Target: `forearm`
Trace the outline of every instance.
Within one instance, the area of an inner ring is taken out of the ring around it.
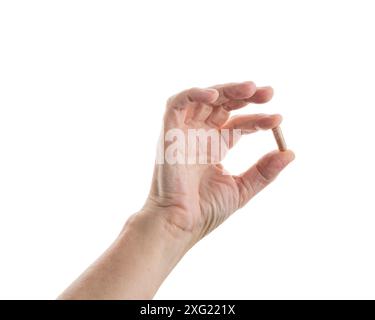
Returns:
[[[181,92],[168,100],[164,118],[163,137],[159,152],[163,155],[174,154],[182,155],[181,159],[172,157],[170,164],[166,159],[156,165],[151,190],[143,210],[130,219],[112,246],[79,278],[59,297],[63,299],[148,299],[152,298],[163,281],[190,247],[218,226],[276,178],[279,173],[294,159],[294,154],[282,144],[281,151],[272,151],[264,156],[247,170],[238,176],[229,174],[217,160],[222,160],[221,156],[212,157],[213,136],[207,141],[199,136],[200,145],[194,147],[193,157],[185,154],[185,133],[191,129],[197,131],[203,129],[216,132],[219,141],[223,140],[225,129],[231,132],[233,145],[235,130],[242,130],[246,133],[276,128],[280,125],[282,119],[280,115],[255,114],[230,117],[230,111],[243,107],[251,102],[264,103],[271,99],[273,91],[270,87],[256,87],[253,82],[242,82],[216,86],[204,89],[194,88]],[[164,140],[169,142],[168,133],[175,132],[171,129],[178,129],[183,137],[168,145],[164,144]],[[201,151],[206,160],[210,149],[212,159],[208,162],[190,163],[192,159],[201,159]],[[175,142],[182,143],[176,150]],[[164,133],[164,128],[172,130]],[[230,146],[224,143],[225,150]]]
[[[148,299],[152,298],[166,277],[190,247],[189,240],[189,235],[181,230],[174,229],[163,217],[163,212],[141,212],[131,217],[116,240],[106,252],[75,281],[59,298],[64,299]]]

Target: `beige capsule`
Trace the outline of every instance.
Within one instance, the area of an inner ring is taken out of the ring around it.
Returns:
[[[283,136],[281,128],[278,126],[272,129],[272,130],[279,149],[281,151],[286,151],[287,149],[286,143]]]

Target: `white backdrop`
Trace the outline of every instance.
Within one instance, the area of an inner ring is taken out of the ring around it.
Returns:
[[[375,57],[373,1],[92,1],[0,1],[0,298],[53,299],[103,251],[117,235],[129,215],[140,209],[148,192],[157,140],[166,98],[185,88],[235,81],[252,80],[260,85],[272,85],[275,90],[274,100],[266,105],[250,106],[239,112],[281,113],[284,118],[282,126],[287,143],[296,152],[296,159],[274,183],[189,252],[166,281],[156,296],[160,299],[201,298],[255,299],[270,298],[375,298],[374,133],[374,89]],[[239,173],[268,151],[276,148],[271,132],[262,132],[244,138],[224,162],[232,173]]]

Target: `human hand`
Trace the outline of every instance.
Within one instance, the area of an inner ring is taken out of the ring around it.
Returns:
[[[216,132],[220,139],[221,148],[230,149],[236,142],[239,129],[242,135],[261,130],[271,129],[279,125],[282,120],[281,115],[250,114],[230,117],[230,111],[244,107],[250,103],[264,103],[272,99],[273,91],[271,87],[263,87],[257,88],[253,82],[244,82],[219,85],[206,89],[193,88],[175,95],[168,100],[164,118],[164,133],[162,137],[169,141],[165,141],[159,146],[164,163],[156,163],[151,190],[145,205],[142,211],[151,214],[159,214],[174,228],[190,235],[190,246],[213,230],[238,209],[245,205],[249,200],[275,179],[282,169],[294,159],[293,151],[273,151],[265,155],[245,172],[238,176],[228,174],[220,163],[225,153],[212,151],[212,147],[217,148],[217,140],[214,146],[213,139],[206,140],[198,138],[197,148],[193,149],[189,143],[188,136],[192,129]],[[202,155],[206,161],[202,163],[198,162]],[[171,144],[181,143],[176,147]]]
[[[119,236],[103,255],[60,295],[60,299],[151,299],[163,281],[190,247],[219,225],[235,211],[246,204],[250,199],[272,181],[284,167],[294,159],[294,154],[290,151],[268,153],[241,175],[233,176],[226,173],[220,162],[228,149],[232,147],[236,141],[235,130],[240,129],[242,134],[274,128],[280,124],[282,116],[258,114],[237,116],[230,118],[230,111],[243,107],[249,103],[264,103],[272,98],[272,88],[258,88],[251,82],[221,85],[206,89],[190,89],[168,99],[164,120],[164,126],[166,142],[160,145],[159,150],[164,164],[159,157],[155,167],[153,181],[149,195],[143,208],[128,220]],[[204,133],[211,130],[212,135],[208,141],[199,135],[189,141],[189,133],[198,133],[192,129],[197,129]],[[191,141],[198,141],[196,148],[192,147]]]

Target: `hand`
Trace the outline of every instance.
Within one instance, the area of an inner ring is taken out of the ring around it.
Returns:
[[[190,147],[183,144],[174,151],[178,163],[169,162],[164,160],[163,164],[156,164],[150,193],[142,211],[152,214],[159,213],[165,218],[172,227],[191,234],[191,246],[218,226],[234,212],[243,206],[255,195],[276,178],[280,171],[295,158],[292,151],[281,152],[273,151],[265,155],[245,172],[238,176],[228,175],[220,163],[223,157],[212,151],[212,140],[205,147],[200,140],[193,155],[197,161],[203,152],[207,159],[206,163],[194,163],[191,158]],[[207,89],[193,88],[175,95],[168,100],[164,120],[164,133],[166,138],[173,129],[183,133],[183,139],[186,144],[189,130],[194,129],[215,130],[228,150],[235,144],[233,130],[240,129],[242,134],[252,133],[258,130],[264,130],[271,129],[279,125],[282,120],[281,115],[250,114],[230,117],[230,111],[243,107],[250,103],[264,103],[272,99],[273,91],[270,87],[257,88],[253,82],[242,82],[215,86]],[[160,145],[162,155],[167,155],[173,141],[165,142]],[[223,128],[230,132],[225,137]]]
[[[282,118],[278,115],[246,115],[229,118],[229,111],[243,107],[249,103],[266,103],[272,96],[272,88],[256,88],[252,81],[243,83],[222,85],[207,89],[190,89],[169,99],[164,120],[164,128],[168,142],[160,145],[160,153],[167,156],[164,164],[156,163],[151,190],[143,209],[128,220],[119,236],[100,258],[61,294],[60,299],[151,299],[163,281],[191,246],[221,223],[232,213],[244,205],[257,193],[273,180],[277,175],[294,157],[291,151],[282,152],[274,151],[266,155],[240,176],[227,175],[220,163],[225,152],[215,152],[217,145],[213,133],[208,147],[206,140],[199,136],[197,148],[191,148],[192,144],[185,141],[192,129],[203,129],[203,133],[209,129],[218,136],[220,150],[226,151],[233,146],[236,141],[233,129],[241,129],[241,134],[254,132],[260,129],[270,129],[280,124]],[[183,138],[175,141],[170,139],[171,132]],[[199,161],[201,155],[207,161]]]

